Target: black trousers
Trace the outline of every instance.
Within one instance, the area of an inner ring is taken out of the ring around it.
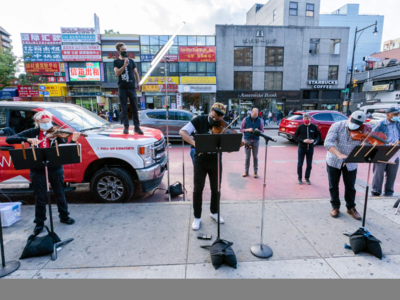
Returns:
[[[47,192],[46,177],[44,172],[32,172],[31,170],[30,177],[34,191],[35,201],[35,218],[34,223],[42,225],[46,219],[46,206],[48,202],[47,199]],[[58,208],[59,216],[60,219],[63,220],[67,219],[69,215],[67,202],[66,201],[64,190],[64,175],[63,171],[61,172],[49,172],[49,181],[53,190],[53,193],[55,197]]]
[[[133,89],[121,89],[120,87],[119,92],[119,98],[121,106],[121,113],[119,117],[121,118],[121,123],[123,122],[125,128],[129,128],[128,107],[128,98],[129,98],[131,106],[132,111],[133,123],[136,129],[140,126],[138,114],[137,100],[136,91]]]
[[[314,150],[314,149],[312,146],[310,149],[298,147],[298,163],[297,170],[298,178],[301,179],[302,179],[302,169],[304,161],[304,157],[306,157],[307,168],[306,169],[305,175],[305,179],[309,179],[312,167],[312,161]]]
[[[218,213],[218,204],[220,199],[220,195],[218,192],[218,177],[217,160],[213,160],[207,161],[200,158],[195,153],[194,158],[194,183],[193,200],[194,218],[201,218],[202,208],[202,199],[207,173],[209,178],[211,193],[211,198],[210,209],[211,213]],[[222,163],[220,163],[220,180],[222,176]]]
[[[341,204],[339,197],[339,184],[341,175],[343,174],[343,180],[345,187],[345,196],[346,206],[349,210],[356,206],[355,201],[356,191],[355,186],[357,171],[356,169],[352,171],[348,171],[346,165],[341,169],[334,168],[327,165],[327,169],[329,182],[329,189],[331,197],[331,204],[333,208],[339,209]]]

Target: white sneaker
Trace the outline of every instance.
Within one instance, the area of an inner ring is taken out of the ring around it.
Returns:
[[[194,218],[194,220],[192,224],[192,229],[195,231],[199,230],[201,226],[201,218]]]
[[[218,213],[213,214],[211,213],[210,212],[210,217],[217,222],[218,222]],[[222,217],[220,215],[220,224],[224,224],[225,223]]]

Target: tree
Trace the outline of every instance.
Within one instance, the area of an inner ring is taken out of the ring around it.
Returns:
[[[19,72],[19,67],[22,61],[22,58],[19,58],[13,54],[11,49],[0,48],[0,90],[1,90],[14,84],[15,77],[15,73]]]
[[[44,77],[33,75],[28,76],[26,73],[23,73],[19,75],[18,80],[20,85],[32,85],[38,83],[43,83],[47,82],[46,78]]]
[[[105,30],[105,34],[120,34],[119,31],[115,32],[114,33],[113,29],[109,30]]]

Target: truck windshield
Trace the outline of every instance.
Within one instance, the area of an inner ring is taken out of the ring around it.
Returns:
[[[79,132],[83,130],[99,128],[110,125],[109,122],[96,115],[96,114],[78,106],[74,106],[64,107],[58,107],[46,108],[46,110],[50,111],[52,114],[65,123],[69,122],[68,125],[76,131]]]

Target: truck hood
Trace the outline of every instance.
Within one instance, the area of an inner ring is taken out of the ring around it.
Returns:
[[[145,135],[140,135],[133,132],[134,128],[132,125],[129,129],[129,134],[123,134],[124,125],[114,124],[107,127],[105,127],[98,129],[94,129],[85,131],[86,134],[88,134],[88,139],[92,138],[96,138],[96,136],[106,137],[120,139],[128,139],[139,140],[155,139],[158,141],[164,137],[161,131],[157,129],[145,127],[141,128]]]

